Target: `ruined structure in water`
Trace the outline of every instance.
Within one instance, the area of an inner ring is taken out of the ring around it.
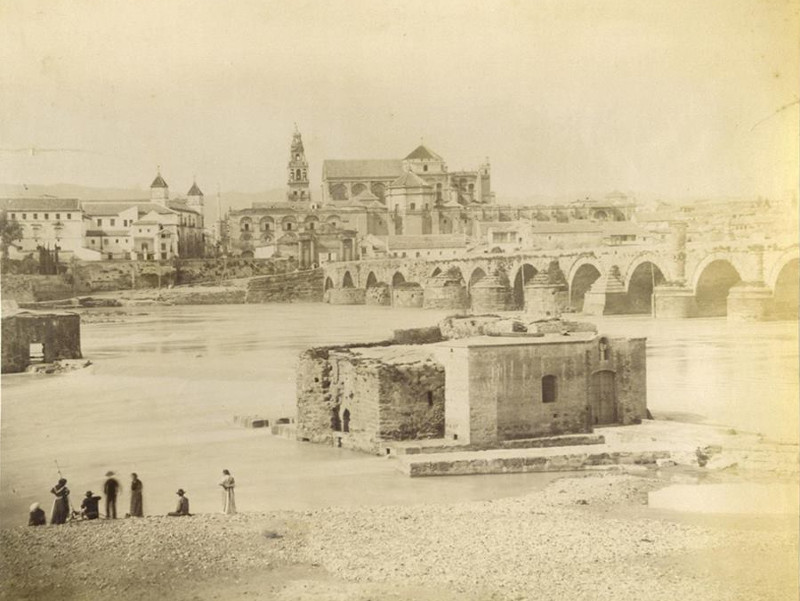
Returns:
[[[378,454],[390,454],[396,446],[419,440],[472,449],[539,446],[541,437],[592,433],[595,426],[606,424],[635,425],[647,416],[645,338],[601,337],[593,325],[551,319],[527,323],[491,316],[449,317],[439,327],[397,332],[393,340],[370,344],[313,348],[301,353],[297,379],[297,439],[355,449]]]
[[[28,367],[37,363],[47,364],[62,360],[81,359],[80,331],[80,316],[74,313],[62,312],[37,312],[22,310],[12,301],[4,301],[2,308],[2,373],[24,372]]]

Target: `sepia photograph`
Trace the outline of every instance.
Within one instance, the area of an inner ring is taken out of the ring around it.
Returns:
[[[0,0],[0,601],[791,601],[800,598],[800,209],[800,0],[312,0],[106,0]]]

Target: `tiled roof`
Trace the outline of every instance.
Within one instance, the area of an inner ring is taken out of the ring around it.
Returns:
[[[409,171],[404,173],[390,184],[390,188],[426,187],[431,188],[430,184],[412,172]]]
[[[176,211],[189,212],[199,214],[199,211],[187,205],[187,201],[183,199],[173,200],[167,201],[167,206],[171,209]]]
[[[172,214],[172,210],[160,204],[151,202],[144,200],[132,200],[130,201],[115,201],[111,202],[99,201],[84,201],[81,203],[84,211],[87,215],[95,215],[99,216],[110,215],[116,215],[135,206],[139,215],[153,211],[155,211],[160,214]]]
[[[558,234],[581,233],[600,233],[604,230],[602,224],[598,222],[576,221],[568,222],[564,223],[560,222],[539,222],[535,221],[530,224],[531,229],[534,234]]]
[[[429,149],[423,145],[420,145],[407,156],[406,155],[405,160],[430,160],[443,161],[442,157]]]
[[[371,192],[370,190],[365,188],[358,194],[352,198],[353,201],[366,202],[378,200],[378,197]]]
[[[462,234],[447,234],[445,235],[429,235],[407,236],[391,236],[387,237],[387,249],[392,250],[423,249],[458,248],[466,248],[466,237]]]
[[[102,236],[107,237],[112,236],[125,237],[129,235],[129,230],[87,230],[85,235],[90,237],[95,236]]]
[[[17,199],[4,199],[0,200],[0,208],[12,211],[31,211],[35,210],[39,211],[70,210],[74,210],[79,211],[81,207],[79,200],[75,199],[51,198],[19,198]]]
[[[193,184],[187,194],[189,196],[203,196],[202,192],[194,181]]]
[[[360,178],[369,179],[395,179],[403,173],[402,160],[390,159],[388,160],[324,160],[323,165],[323,180],[336,179],[356,179]]]

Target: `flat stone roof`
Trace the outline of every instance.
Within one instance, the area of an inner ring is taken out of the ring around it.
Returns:
[[[450,340],[434,344],[434,346],[464,348],[537,345],[556,344],[565,344],[591,341],[600,337],[596,332],[571,332],[565,335],[555,334],[538,335],[522,333],[515,335],[487,336],[487,335],[470,337]]]
[[[431,344],[423,345],[399,345],[364,347],[352,347],[346,350],[355,356],[367,359],[371,359],[385,363],[397,365],[417,363],[433,360],[433,349]]]

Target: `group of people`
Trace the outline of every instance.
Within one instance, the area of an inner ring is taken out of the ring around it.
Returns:
[[[86,492],[81,504],[80,513],[71,507],[66,479],[62,477],[50,492],[55,496],[50,524],[64,524],[71,518],[76,518],[92,520],[100,517],[99,504],[101,497],[90,490]],[[117,519],[117,497],[123,488],[110,470],[106,475],[103,491],[105,496],[105,518],[110,519]],[[235,481],[229,470],[225,469],[219,485],[223,488],[223,514],[236,514],[234,491]],[[126,517],[143,517],[142,482],[136,473],[131,473],[131,489],[130,510]],[[172,516],[189,516],[189,500],[186,496],[186,492],[181,488],[176,493],[179,498],[176,510],[166,515]],[[29,525],[34,526],[46,524],[46,516],[39,503],[33,503],[30,508]]]

